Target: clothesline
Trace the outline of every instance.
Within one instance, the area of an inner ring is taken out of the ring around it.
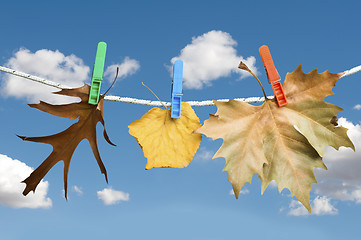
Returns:
[[[29,74],[14,70],[6,67],[0,66],[0,71],[7,73],[27,79],[53,87],[60,89],[67,89],[71,88],[71,87],[58,83]],[[121,102],[153,106],[163,106],[159,101],[154,101],[132,98],[128,97],[110,96],[105,96],[104,100],[111,101]],[[250,97],[248,98],[235,98],[235,100],[250,103],[264,102],[264,97]],[[207,100],[203,101],[187,101],[192,106],[209,106],[214,105],[213,100]],[[344,71],[342,76],[340,78],[348,76],[357,72],[361,71],[361,65],[348,70]],[[171,102],[162,102],[166,106],[171,106]],[[230,99],[220,99],[216,101],[227,101]],[[270,99],[274,98],[274,96],[266,96]]]

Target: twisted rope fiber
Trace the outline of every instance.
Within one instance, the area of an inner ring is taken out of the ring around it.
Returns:
[[[45,79],[25,73],[8,68],[0,66],[0,71],[30,80],[43,84],[60,89],[67,89],[71,88],[71,87]],[[159,101],[154,101],[132,98],[128,97],[110,96],[105,96],[104,100],[111,101],[144,105],[155,106],[163,106]],[[248,98],[235,98],[234,100],[250,103],[256,103],[264,101],[264,97],[250,97]],[[207,100],[203,101],[186,101],[192,106],[210,106],[215,105],[212,100]],[[344,71],[342,76],[340,78],[348,76],[361,71],[361,65],[348,70]],[[162,102],[166,106],[171,106],[171,102]],[[230,99],[220,99],[216,101],[220,101],[225,102]],[[274,98],[274,96],[266,96],[270,99]]]

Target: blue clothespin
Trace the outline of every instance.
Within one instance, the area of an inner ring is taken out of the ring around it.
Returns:
[[[181,114],[181,109],[182,95],[182,89],[183,69],[183,61],[179,60],[176,60],[173,66],[173,76],[172,89],[171,114],[171,118],[180,118]]]

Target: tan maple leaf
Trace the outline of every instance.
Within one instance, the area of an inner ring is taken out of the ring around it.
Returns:
[[[56,163],[63,160],[64,164],[64,184],[65,196],[67,199],[67,186],[68,172],[71,159],[74,152],[79,143],[84,139],[88,140],[101,171],[105,176],[106,181],[108,182],[106,169],[102,161],[98,150],[96,134],[96,126],[99,121],[104,126],[103,111],[103,107],[104,95],[100,95],[99,102],[97,105],[88,104],[90,86],[85,83],[83,87],[71,89],[64,89],[58,92],[54,92],[54,94],[59,94],[68,96],[79,97],[82,102],[59,105],[54,105],[46,103],[42,101],[38,104],[29,104],[29,106],[51,114],[56,116],[68,118],[72,120],[79,118],[78,121],[62,132],[53,135],[40,137],[29,137],[19,136],[22,140],[45,143],[53,145],[53,150],[50,155],[46,158],[41,165],[32,172],[30,176],[23,181],[26,185],[26,187],[22,194],[27,195],[30,191],[34,191],[41,180]],[[104,128],[103,135],[108,143],[115,146],[110,140]]]
[[[171,109],[167,109],[153,108],[149,111],[141,118],[132,122],[129,126],[129,133],[135,138],[142,149],[147,160],[146,169],[150,169],[156,167],[172,167],[181,168],[185,167],[190,163],[200,144],[201,140],[201,134],[192,133],[193,131],[201,126],[200,121],[194,111],[188,103],[182,102],[181,107],[181,117],[178,119],[171,118]]]
[[[214,101],[217,107],[217,112],[204,122],[203,126],[195,132],[204,134],[214,139],[223,138],[223,144],[213,158],[223,157],[227,160],[223,171],[228,171],[229,179],[233,186],[236,198],[238,198],[239,192],[246,182],[251,183],[253,174],[258,174],[261,180],[262,194],[272,180],[275,180],[278,185],[279,192],[286,188],[311,212],[309,197],[312,183],[317,182],[313,172],[314,168],[326,168],[322,160],[325,146],[331,146],[337,149],[341,146],[355,148],[347,135],[347,129],[342,127],[335,127],[334,119],[342,109],[337,106],[324,101],[325,97],[333,94],[332,89],[338,79],[343,74],[332,74],[328,72],[318,73],[316,69],[307,74],[303,73],[301,65],[294,72],[288,73],[283,85],[283,89],[289,104],[280,108],[274,99],[270,100],[266,98],[265,102],[260,106],[254,106],[240,101],[232,100],[225,102]]]

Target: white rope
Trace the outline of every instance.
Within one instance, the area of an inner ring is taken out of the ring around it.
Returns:
[[[342,76],[339,78],[341,78],[351,75],[360,71],[361,71],[361,65],[356,67],[355,67],[349,70],[344,71]]]
[[[0,71],[31,80],[40,83],[53,87],[60,89],[67,89],[71,88],[71,87],[35,76],[25,73],[8,68],[0,66]],[[153,106],[163,106],[159,101],[154,101],[132,98],[127,97],[111,96],[105,96],[104,100],[120,102],[137,104]],[[250,97],[248,98],[235,98],[234,100],[250,103],[264,102],[264,97]],[[214,105],[213,100],[207,100],[203,101],[187,101],[192,106],[209,106]],[[344,71],[342,76],[340,78],[348,76],[357,72],[361,71],[361,65],[348,70]],[[171,106],[171,102],[162,102],[166,106]],[[230,99],[220,99],[216,101],[221,101],[225,102]],[[274,98],[274,96],[266,96],[270,99]]]
[[[0,66],[0,71],[24,78],[40,83],[50,86],[60,89],[67,89],[72,88],[61,84],[35,76],[25,73],[8,68]]]
[[[164,106],[158,101],[154,101],[139,99],[126,97],[112,96],[105,96],[104,100],[121,102],[126,103],[130,103],[143,105],[156,106]],[[192,106],[210,106],[215,105],[212,100],[208,100],[204,101],[186,101]],[[250,103],[260,102],[264,102],[264,97],[251,97],[249,98],[235,98],[235,100]],[[172,106],[170,102],[163,102],[164,105],[168,107],[168,106]],[[230,99],[220,99],[216,101],[220,101],[225,102],[229,100]],[[269,99],[273,99],[275,97],[273,96],[268,96]]]

